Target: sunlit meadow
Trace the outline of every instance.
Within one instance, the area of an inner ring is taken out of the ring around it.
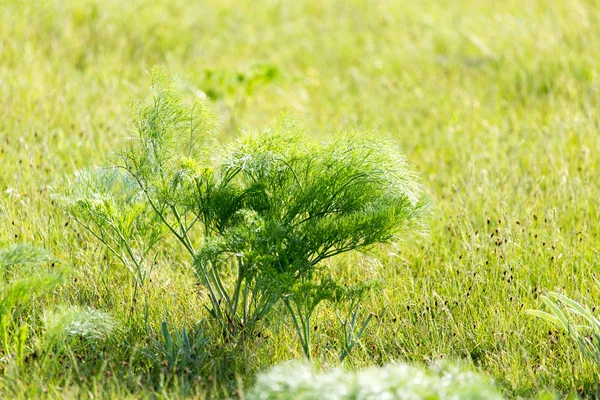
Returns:
[[[61,208],[53,193],[82,169],[115,165],[135,135],[138,104],[152,102],[151,69],[160,64],[206,105],[216,121],[212,139],[226,145],[242,134],[275,126],[284,116],[316,141],[363,133],[395,142],[416,174],[430,205],[423,232],[407,229],[395,243],[376,246],[365,253],[351,252],[323,261],[334,278],[349,285],[369,279],[377,284],[361,301],[357,327],[370,319],[341,367],[353,372],[400,361],[426,370],[448,360],[476,372],[507,398],[597,397],[599,366],[567,331],[526,310],[550,310],[543,300],[549,291],[559,292],[596,312],[600,290],[594,279],[600,264],[600,67],[600,4],[593,0],[461,1],[232,1],[0,0],[0,249],[19,249],[2,253],[0,397],[105,398],[243,397],[265,370],[288,360],[304,358],[304,349],[285,307],[275,307],[266,323],[234,351],[211,323],[208,298],[182,246],[171,237],[159,242],[142,290],[125,265]],[[340,311],[324,303],[312,317],[312,362],[322,375],[340,367]],[[167,346],[169,336],[182,353]]]

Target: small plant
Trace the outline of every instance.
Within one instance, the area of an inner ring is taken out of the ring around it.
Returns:
[[[368,293],[370,293],[376,284],[376,282],[362,282],[352,287],[344,288],[341,299],[348,303],[345,314],[340,313],[340,309],[336,310],[336,316],[341,326],[342,340],[342,350],[339,357],[339,361],[343,362],[360,340],[372,318],[374,314],[370,314],[365,318],[361,316],[361,303]]]
[[[550,292],[541,299],[550,311],[548,312],[537,310],[525,310],[529,314],[538,317],[554,326],[567,332],[572,339],[577,343],[581,353],[598,367],[600,368],[600,321],[588,307],[578,302],[563,294],[555,292]],[[600,282],[596,281],[599,286]]]
[[[99,340],[108,336],[116,329],[116,322],[112,316],[105,312],[89,308],[65,307],[61,307],[51,312],[45,313],[44,322],[46,329],[46,336],[55,340],[62,340],[66,338],[81,338],[90,341]]]
[[[88,353],[99,343],[108,338],[117,328],[117,322],[109,313],[90,308],[68,307],[60,307],[45,314],[44,319],[45,332],[43,338],[39,343],[40,351],[44,356],[42,363],[47,369],[48,375],[52,376],[59,364],[65,352],[71,356],[71,362],[77,362],[73,352],[77,350]]]
[[[151,253],[163,234],[163,228],[155,214],[144,200],[136,183],[129,176],[119,169],[91,169],[79,171],[72,182],[68,182],[52,196],[71,217],[88,231],[100,242],[129,270],[133,279],[132,312],[139,292],[143,289],[155,263]]]
[[[150,347],[142,350],[142,353],[157,366],[170,367],[178,370],[196,374],[200,373],[206,362],[208,357],[208,352],[207,347],[209,340],[200,329],[193,333],[189,333],[184,326],[179,333],[176,329],[172,334],[169,328],[167,322],[163,321],[161,325],[162,341],[151,338],[152,343]]]
[[[319,374],[315,373],[308,365],[293,362],[281,364],[258,376],[255,386],[249,391],[247,398],[251,400],[320,399],[325,395],[329,399],[355,399],[359,400],[376,399],[487,399],[502,399],[503,397],[496,388],[481,375],[462,369],[455,365],[445,364],[428,370],[404,364],[390,364],[383,367],[373,367],[355,373],[339,369]]]
[[[308,282],[300,282],[292,287],[289,294],[284,295],[283,300],[285,306],[289,313],[294,325],[297,337],[300,342],[304,356],[310,360],[311,358],[311,343],[312,331],[311,318],[317,307],[322,302],[328,300],[334,300],[339,289],[338,285],[331,279],[323,279],[319,282],[314,281]]]
[[[22,264],[35,264],[37,263],[59,261],[46,249],[26,244],[19,244],[3,250],[0,250],[0,267],[5,271],[15,265]]]

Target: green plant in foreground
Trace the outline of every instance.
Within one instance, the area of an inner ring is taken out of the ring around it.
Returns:
[[[219,180],[226,180],[237,210],[220,223],[220,234],[209,238],[203,252],[199,253],[196,264],[201,274],[206,276],[233,256],[238,264],[238,285],[266,300],[266,309],[280,297],[292,316],[306,356],[310,358],[310,318],[319,303],[333,296],[337,286],[324,270],[322,260],[350,251],[367,249],[374,244],[390,242],[405,228],[418,222],[426,207],[413,174],[408,170],[405,160],[389,141],[369,135],[351,135],[338,137],[330,142],[316,142],[288,122],[260,133],[246,134],[224,155]]]
[[[600,369],[600,321],[588,307],[578,302],[563,294],[555,292],[550,292],[541,299],[550,311],[548,312],[537,310],[525,310],[529,314],[538,317],[554,326],[567,332],[572,339],[577,343],[581,353]],[[599,286],[600,282],[596,281]]]
[[[482,376],[476,373],[460,369],[458,366],[447,364],[432,368],[428,370],[404,364],[390,364],[383,367],[374,367],[356,372],[345,371],[340,369],[318,374],[307,365],[293,362],[281,364],[258,376],[256,383],[246,397],[251,400],[321,399],[325,396],[329,399],[341,400],[346,399],[452,399],[482,399],[490,400],[504,398],[498,390]]]
[[[328,275],[322,261],[352,250],[365,250],[376,244],[392,242],[405,228],[417,226],[427,207],[414,173],[409,170],[405,159],[391,142],[374,135],[356,134],[336,137],[329,142],[317,142],[286,121],[260,133],[245,133],[233,143],[221,149],[210,139],[214,124],[212,115],[200,100],[186,98],[177,83],[159,68],[152,72],[154,98],[150,105],[141,107],[135,117],[136,135],[121,156],[121,166],[140,194],[135,200],[146,203],[139,210],[150,211],[187,250],[200,280],[206,289],[210,304],[208,310],[227,340],[252,335],[258,323],[265,319],[276,303],[282,300],[292,318],[305,355],[310,358],[310,319],[318,304],[334,296],[338,286]],[[91,217],[97,232],[88,223],[88,229],[125,263],[146,256],[143,249],[140,256],[128,248],[130,227],[147,214],[138,213],[127,217],[120,216],[121,208],[103,202],[104,197],[93,194],[92,199],[102,198],[98,212],[94,202],[66,200],[67,211],[80,220],[79,213]],[[155,244],[154,236],[146,231],[145,243]],[[82,198],[90,198],[89,190]]]

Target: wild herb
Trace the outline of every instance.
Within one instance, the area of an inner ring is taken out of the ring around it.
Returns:
[[[201,99],[185,97],[177,82],[160,69],[152,72],[154,100],[148,105],[140,107],[135,116],[135,136],[121,156],[121,166],[127,176],[109,175],[101,180],[103,191],[96,194],[96,186],[90,184],[80,200],[68,195],[63,201],[66,210],[89,230],[136,274],[159,237],[154,225],[158,220],[186,249],[209,300],[208,310],[227,340],[250,336],[278,302],[282,301],[291,316],[306,356],[310,358],[310,318],[319,303],[334,296],[338,286],[328,275],[322,261],[352,250],[366,250],[376,244],[392,242],[405,228],[418,226],[427,208],[415,176],[394,144],[378,136],[362,134],[339,135],[328,142],[316,141],[287,120],[261,132],[243,133],[239,139],[226,146],[218,146],[211,137],[215,118]],[[125,195],[121,189],[128,186],[131,181],[135,187]],[[118,203],[106,194],[117,192]],[[136,242],[138,250],[133,250],[132,241]]]
[[[45,262],[54,262],[58,261],[48,250],[28,244],[18,244],[20,245],[15,245],[6,249],[0,250],[0,268],[5,271],[14,266],[20,264],[33,264]]]
[[[72,307],[59,306],[54,310],[45,313],[44,320],[45,331],[39,343],[37,352],[43,356],[39,363],[46,366],[48,375],[52,375],[62,362],[68,361],[74,363],[78,362],[76,354],[95,351],[103,345],[105,341],[117,328],[117,323],[110,313],[90,308]]]
[[[119,169],[89,169],[78,172],[72,181],[67,183],[54,193],[54,198],[68,214],[100,242],[130,271],[133,280],[132,313],[137,302],[138,291],[142,290],[152,271],[154,261],[152,251],[163,235],[163,226],[158,222],[158,217],[144,200],[137,184],[130,176]]]
[[[117,323],[113,317],[108,313],[90,308],[66,307],[60,307],[51,312],[47,312],[44,318],[44,323],[46,330],[45,334],[47,338],[58,341],[68,338],[81,338],[90,341],[98,340],[106,337],[115,330]]]

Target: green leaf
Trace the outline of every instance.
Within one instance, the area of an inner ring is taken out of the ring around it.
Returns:
[[[51,254],[48,250],[27,244],[20,244],[4,250],[0,250],[0,267],[5,268],[9,268],[18,264],[32,264],[44,262],[56,262],[59,260],[54,257]]]

